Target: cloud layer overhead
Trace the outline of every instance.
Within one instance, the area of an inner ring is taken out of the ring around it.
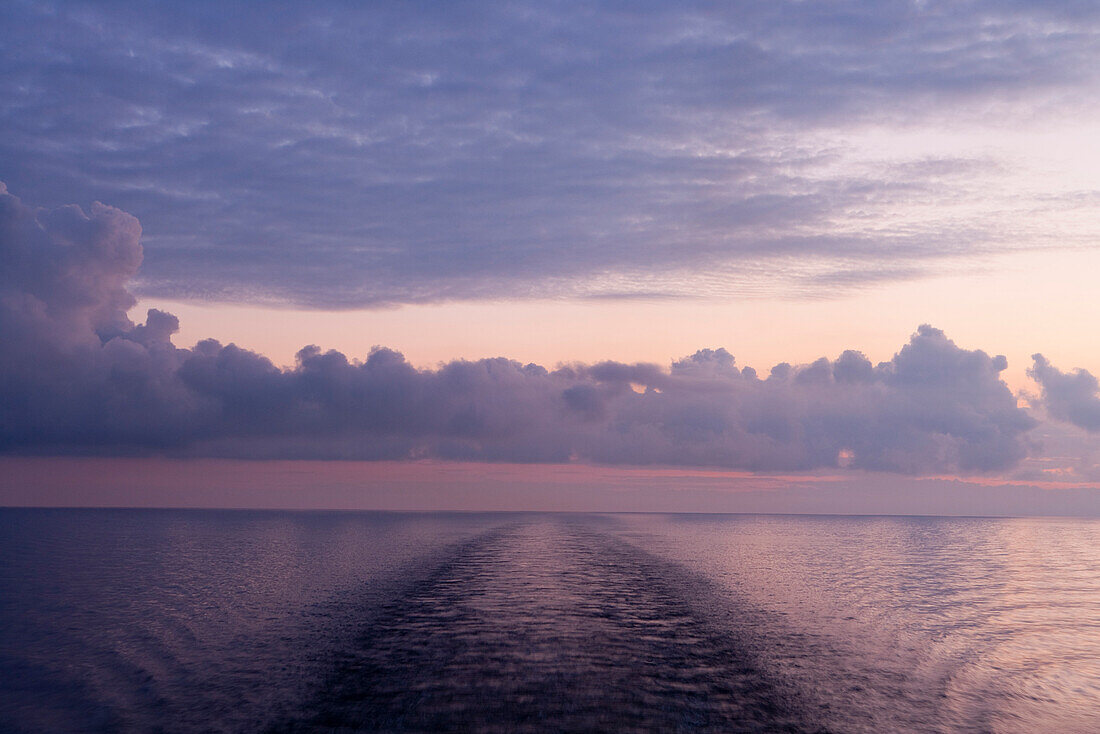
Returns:
[[[434,369],[415,369],[398,352],[377,347],[361,362],[313,347],[302,348],[293,369],[279,369],[262,355],[208,339],[187,350],[171,344],[179,322],[169,313],[151,309],[144,324],[134,325],[125,313],[135,302],[126,287],[142,263],[141,227],[135,218],[113,207],[32,209],[4,190],[0,195],[0,257],[6,265],[0,280],[0,450],[6,453],[159,454],[187,456],[378,459],[434,458],[490,461],[692,465],[764,470],[803,470],[841,465],[914,474],[1006,470],[1026,456],[1025,433],[1035,424],[1000,378],[1006,358],[960,348],[937,329],[923,325],[890,361],[874,365],[856,350],[801,366],[778,364],[767,376],[739,366],[725,349],[704,349],[665,368],[650,364],[604,363],[547,368],[500,359],[449,362]]]
[[[727,5],[703,2],[610,4],[597,12],[586,3],[104,3],[8,2],[0,10],[0,176],[24,197],[51,207],[103,199],[136,215],[146,228],[147,262],[134,289],[148,296],[278,302],[324,308],[504,297],[751,295],[759,292],[815,296],[877,282],[914,278],[990,253],[1080,244],[1095,238],[1096,168],[1086,156],[1100,99],[1100,5],[1076,2],[845,2],[817,4],[768,0]],[[1018,156],[1018,137],[1051,130],[1070,150],[1041,159],[1080,167],[1084,179],[1051,182]],[[1052,117],[1078,127],[1052,130]]]

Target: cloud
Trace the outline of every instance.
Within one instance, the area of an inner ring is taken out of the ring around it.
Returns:
[[[1086,370],[1079,369],[1067,374],[1054,366],[1041,354],[1033,354],[1034,365],[1027,372],[1041,387],[1040,403],[1051,417],[1067,422],[1090,431],[1100,431],[1100,384],[1095,376]]]
[[[184,350],[170,341],[179,324],[173,315],[151,309],[144,324],[134,325],[125,314],[134,301],[126,288],[142,261],[141,228],[134,217],[108,206],[32,209],[7,192],[0,193],[0,344],[0,452],[23,454],[148,454],[261,458],[376,459],[433,458],[484,461],[699,465],[759,470],[812,469],[845,463],[855,467],[907,473],[982,472],[1010,468],[1025,455],[1024,435],[1034,424],[1000,378],[1006,359],[958,347],[939,330],[923,325],[890,361],[875,365],[854,350],[804,366],[779,365],[764,379],[723,349],[703,349],[663,369],[651,364],[604,363],[567,365],[553,370],[499,358],[445,363],[436,369],[416,369],[397,352],[377,346],[362,362],[311,346],[299,351],[295,368],[279,369],[262,355],[208,339]]]
[[[308,3],[261,7],[253,3],[6,3],[0,10],[0,112],[5,179],[30,198],[51,205],[102,198],[136,214],[146,226],[147,262],[137,287],[144,295],[280,301],[325,308],[507,296],[693,295],[749,292],[745,273],[756,287],[805,295],[936,271],[928,261],[996,251],[1036,237],[1028,228],[1054,199],[1020,201],[1021,187],[996,186],[999,162],[979,152],[942,152],[869,152],[853,139],[866,127],[931,124],[921,139],[935,138],[937,121],[954,131],[968,118],[1024,120],[1038,108],[1057,108],[1062,119],[1085,119],[1095,98],[1100,15],[1089,3],[808,3],[764,0],[727,7],[704,2],[617,5],[594,12],[586,3],[390,4]]]

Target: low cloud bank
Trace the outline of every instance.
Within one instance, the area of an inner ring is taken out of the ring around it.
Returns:
[[[423,458],[526,462],[588,461],[615,464],[703,465],[756,470],[805,469],[842,465],[913,474],[1005,470],[1026,456],[1025,432],[1035,425],[1000,377],[1006,358],[960,348],[937,329],[923,325],[890,361],[874,365],[856,350],[804,366],[776,365],[766,377],[739,366],[726,350],[702,350],[663,369],[655,365],[608,362],[549,369],[502,359],[451,362],[431,370],[417,370],[395,351],[375,347],[363,362],[311,346],[299,351],[296,367],[282,371],[261,355],[208,339],[187,350],[171,344],[179,323],[173,315],[150,309],[145,324],[135,325],[125,315],[135,302],[126,287],[142,263],[141,228],[135,217],[97,202],[88,213],[75,206],[35,211],[0,187],[0,452],[20,454],[153,454],[249,457],[380,459]]]

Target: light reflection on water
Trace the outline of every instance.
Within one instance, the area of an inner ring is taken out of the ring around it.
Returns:
[[[773,516],[634,516],[624,518],[634,542],[703,576],[765,617],[758,628],[769,664],[833,711],[826,719],[842,730],[865,730],[1096,731],[1100,725],[1100,523],[1096,520]]]
[[[434,730],[989,731],[1100,731],[1100,522],[1090,520],[676,515],[552,515],[0,510],[0,731],[223,731]]]

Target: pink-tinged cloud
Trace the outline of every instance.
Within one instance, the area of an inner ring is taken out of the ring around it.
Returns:
[[[23,454],[162,455],[276,459],[444,460],[461,461],[717,467],[753,471],[800,471],[839,466],[913,474],[986,472],[1011,468],[1026,455],[1025,433],[1035,424],[1000,377],[1007,360],[959,347],[937,329],[923,325],[890,361],[874,365],[856,350],[801,366],[778,364],[767,377],[737,366],[728,351],[705,349],[663,368],[651,364],[606,362],[549,369],[499,358],[451,362],[434,369],[416,369],[395,351],[377,347],[361,362],[310,346],[299,351],[295,367],[282,370],[262,355],[208,339],[187,350],[171,344],[179,322],[170,314],[150,309],[145,325],[133,325],[125,314],[134,301],[126,286],[141,264],[140,225],[131,215],[97,203],[87,215],[76,207],[37,211],[0,190],[0,340],[4,345],[0,369],[0,451]]]
[[[1100,382],[1087,370],[1078,369],[1070,373],[1063,372],[1054,366],[1041,354],[1035,354],[1033,367],[1027,372],[1041,387],[1040,403],[1051,417],[1070,423],[1091,432],[1100,431]]]

